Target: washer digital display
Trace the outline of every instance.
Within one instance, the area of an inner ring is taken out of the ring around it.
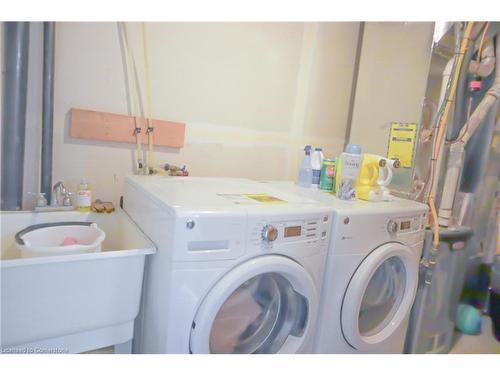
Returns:
[[[411,225],[411,221],[402,221],[400,225],[400,229],[403,230],[405,230],[410,229]]]
[[[286,227],[284,231],[284,236],[285,238],[290,237],[296,237],[301,235],[301,226],[293,226],[291,227]]]

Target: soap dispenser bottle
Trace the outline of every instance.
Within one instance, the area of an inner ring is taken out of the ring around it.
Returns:
[[[92,194],[90,186],[86,178],[82,178],[82,179],[78,187],[77,194],[77,209],[80,211],[88,212],[91,208],[92,198]]]

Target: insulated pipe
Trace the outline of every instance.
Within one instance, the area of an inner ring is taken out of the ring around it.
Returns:
[[[477,62],[473,60],[473,55],[478,50],[489,27],[489,23],[487,22],[483,24],[485,25],[477,24],[472,33],[471,36],[471,42],[465,54],[464,60],[458,81],[453,120],[447,130],[447,140],[451,140],[456,139],[460,130],[459,125],[465,121],[465,105],[467,89],[467,84],[469,75],[468,72],[474,73],[470,69],[478,69]],[[481,62],[481,71],[486,73],[487,68],[486,65],[491,65],[491,70],[487,75],[491,74],[494,67],[494,62],[489,61],[485,63]],[[476,45],[472,42],[472,40],[476,40],[482,33],[481,42]],[[484,48],[481,53],[481,57],[485,57]],[[493,49],[488,52],[494,55]]]
[[[448,227],[451,219],[453,205],[458,188],[461,176],[461,172],[463,168],[464,156],[464,144],[461,142],[455,142],[450,147],[447,165],[447,169],[439,211],[438,214],[438,221],[440,226]]]
[[[43,49],[43,69],[42,124],[41,166],[41,192],[45,194],[47,200],[51,202],[52,186],[53,134],[53,114],[54,92],[54,72],[55,50],[55,22],[44,22]]]
[[[29,22],[6,22],[4,30],[4,71],[2,109],[2,153],[1,176],[1,210],[22,210],[25,137],[28,70],[29,38]]]
[[[464,125],[459,135],[458,140],[451,145],[447,171],[444,184],[439,214],[439,225],[446,227],[449,225],[454,201],[463,167],[463,163],[465,148],[469,140],[500,96],[500,58],[497,58],[496,63],[495,79],[492,85],[489,89],[469,120],[469,124]],[[500,52],[500,33],[496,37],[496,56],[498,57]]]
[[[465,125],[460,132],[459,137],[465,145],[478,127],[485,116],[498,99],[500,95],[500,58],[496,59],[495,74],[495,79],[492,85],[485,95],[483,99],[479,104],[470,119],[469,129],[467,129]],[[500,56],[500,32],[496,37],[496,56]]]
[[[482,49],[481,47],[484,39],[487,34],[489,23],[486,23],[485,27],[482,31],[482,35],[479,44],[468,49],[464,61],[464,65],[459,80],[457,91],[457,97],[454,114],[453,123],[448,132],[448,140],[452,141],[458,138],[459,133],[461,130],[458,126],[466,121],[465,115],[466,111],[465,105],[468,88],[467,85],[469,74],[475,74],[483,78],[487,77],[494,71],[495,65],[495,53],[493,43],[493,39],[490,37],[484,45]],[[472,60],[473,54],[477,51],[480,55],[480,59]]]
[[[486,77],[490,75],[493,71],[495,67],[495,60],[496,62],[494,48],[492,38],[485,43],[483,48],[481,52],[481,60],[479,63],[475,60],[471,60],[469,67],[469,73],[478,75],[482,77]]]

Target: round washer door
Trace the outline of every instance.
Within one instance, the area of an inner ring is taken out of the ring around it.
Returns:
[[[295,353],[300,350],[311,329],[312,319],[316,314],[318,302],[318,294],[313,280],[306,270],[296,262],[284,256],[269,255],[252,259],[234,268],[215,284],[203,300],[193,321],[190,339],[190,348],[192,353]]]
[[[389,339],[405,320],[411,308],[418,284],[418,261],[409,248],[399,243],[388,243],[377,248],[364,259],[349,282],[342,305],[341,316],[342,330],[345,338],[352,347],[361,350],[372,350]]]

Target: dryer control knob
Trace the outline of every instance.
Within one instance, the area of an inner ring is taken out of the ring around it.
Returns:
[[[278,236],[278,232],[277,228],[272,225],[265,225],[262,230],[262,239],[267,242],[272,242],[276,240]]]
[[[398,230],[398,223],[392,220],[389,220],[387,226],[387,231],[390,233],[396,233]]]

